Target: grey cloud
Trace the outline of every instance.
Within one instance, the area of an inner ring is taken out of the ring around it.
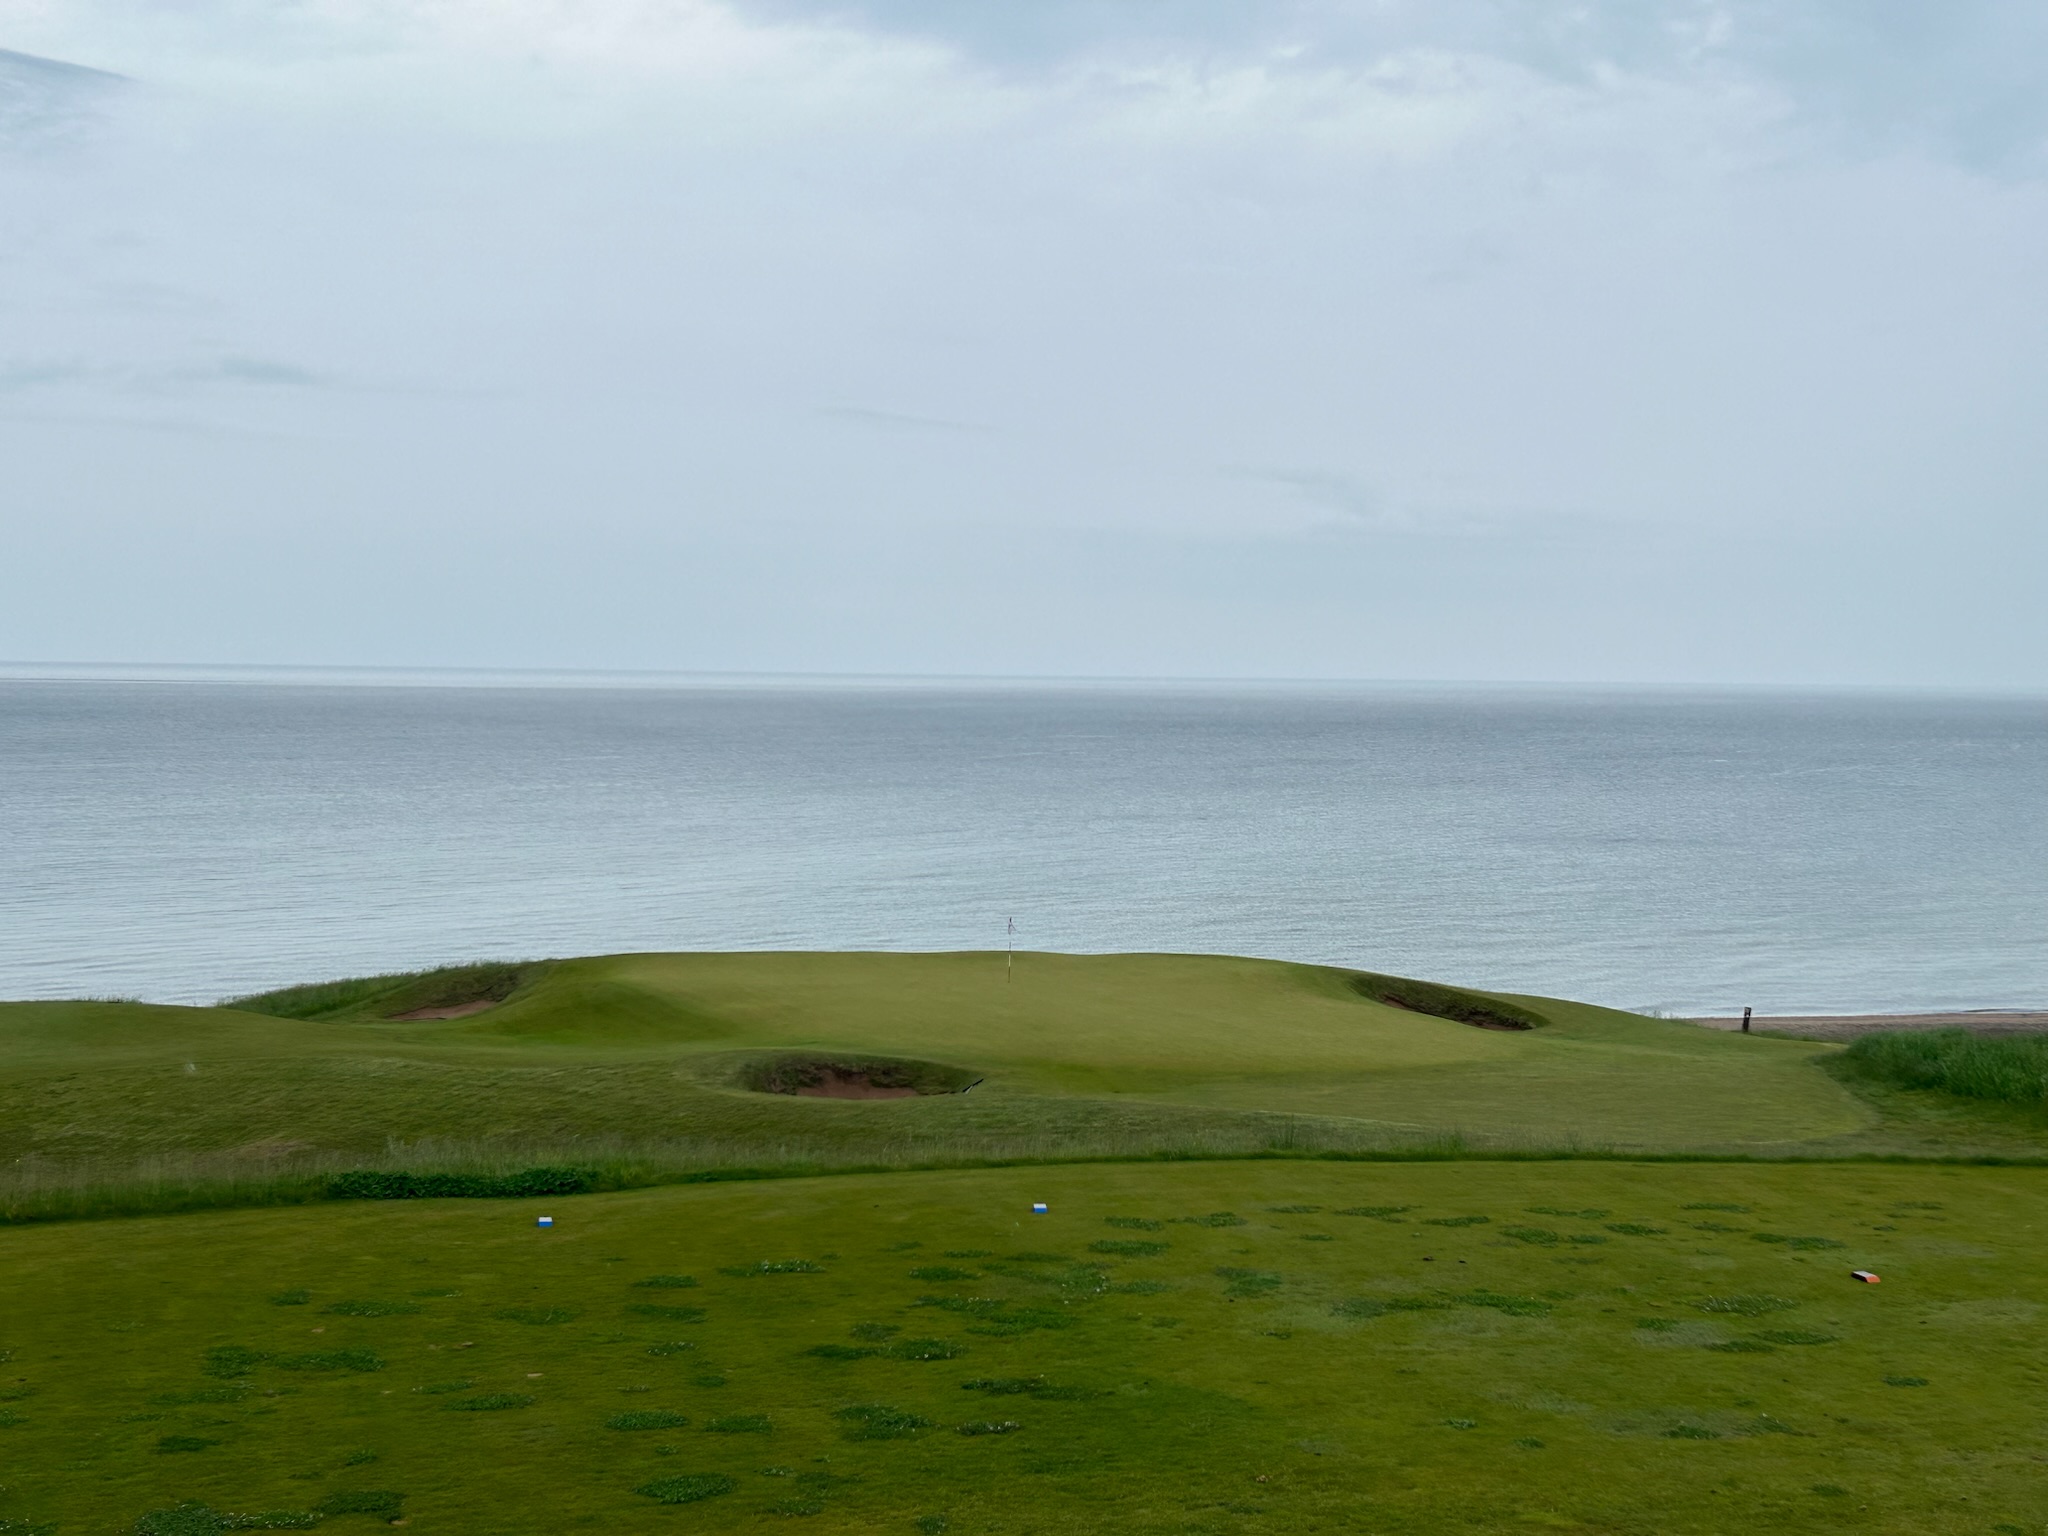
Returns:
[[[0,147],[35,148],[73,137],[96,121],[111,95],[127,83],[120,75],[50,59],[0,49]]]

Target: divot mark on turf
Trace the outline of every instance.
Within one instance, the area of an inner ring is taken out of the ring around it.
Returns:
[[[273,1306],[293,1306],[310,1304],[311,1298],[311,1291],[306,1289],[293,1289],[272,1294],[268,1299]]]
[[[773,1425],[768,1415],[728,1415],[708,1420],[703,1427],[706,1432],[724,1434],[763,1434],[772,1433]]]
[[[1930,1384],[1929,1379],[1924,1377],[1901,1375],[1888,1375],[1883,1378],[1886,1385],[1896,1387],[1923,1387]]]
[[[221,1443],[218,1439],[184,1435],[168,1435],[159,1438],[155,1449],[160,1454],[194,1453],[203,1451]]]

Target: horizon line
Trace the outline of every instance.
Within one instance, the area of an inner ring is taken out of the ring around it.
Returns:
[[[394,664],[203,662],[79,662],[0,659],[0,682],[285,683],[332,687],[563,688],[925,687],[1226,688],[1560,691],[1661,694],[1839,694],[1990,697],[2022,699],[2048,697],[2048,686],[1890,682],[1497,678],[1422,678],[1241,674],[855,672]]]

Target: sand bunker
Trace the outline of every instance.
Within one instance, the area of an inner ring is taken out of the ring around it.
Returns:
[[[849,1100],[895,1099],[963,1092],[981,1079],[973,1073],[933,1062],[860,1056],[830,1056],[792,1053],[746,1063],[739,1075],[741,1085],[754,1091],[795,1096]]]
[[[860,1100],[917,1097],[919,1090],[908,1086],[889,1086],[872,1081],[864,1074],[828,1070],[818,1082],[798,1087],[791,1091],[798,1096]]]
[[[404,1021],[456,1019],[471,1016],[497,1006],[498,999],[482,999],[449,1006],[420,1008],[387,1016],[393,1020]]]
[[[1410,1012],[1488,1030],[1522,1032],[1543,1026],[1547,1022],[1542,1016],[1523,1006],[1460,989],[1412,979],[1358,972],[1351,977],[1351,988],[1368,999]]]

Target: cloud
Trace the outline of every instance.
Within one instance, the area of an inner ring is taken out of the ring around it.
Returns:
[[[0,533],[61,504],[54,566],[165,536],[168,590],[189,523],[212,527],[242,586],[285,590],[351,540],[438,552],[487,547],[583,664],[688,668],[711,645],[721,666],[787,666],[1004,667],[979,621],[991,529],[1022,542],[1004,634],[1042,670],[1159,670],[1178,635],[1216,671],[1234,647],[1329,674],[1377,672],[1376,562],[1420,593],[1490,592],[1457,638],[1460,667],[1541,668],[1545,583],[1564,582],[1621,671],[1647,611],[1709,670],[1721,587],[1776,548],[1811,587],[1784,656],[1898,655],[1867,550],[2020,548],[2048,486],[2039,420],[2048,406],[2048,189],[2032,169],[2029,22],[2011,6],[1782,8],[1744,0],[1502,5],[1492,0],[1286,0],[1273,6],[1056,0],[1025,6],[510,0],[329,0],[305,8],[75,0],[20,10],[12,42],[135,76],[124,87],[0,60],[48,101],[95,102],[95,128],[60,149],[0,148],[0,391],[41,415],[0,423]],[[452,625],[368,605],[332,619],[333,661],[351,645],[518,649],[534,665],[534,632],[495,607]],[[714,634],[661,605],[627,625],[604,591],[627,565],[645,593],[684,589],[734,620]],[[0,654],[37,655],[42,633],[0,604]],[[107,610],[131,634],[228,638],[164,612],[156,629]],[[1991,642],[1942,665],[2010,674]],[[1590,639],[1556,665],[1598,671]],[[1313,625],[1288,593],[1317,589]],[[610,563],[566,560],[584,540]]]

